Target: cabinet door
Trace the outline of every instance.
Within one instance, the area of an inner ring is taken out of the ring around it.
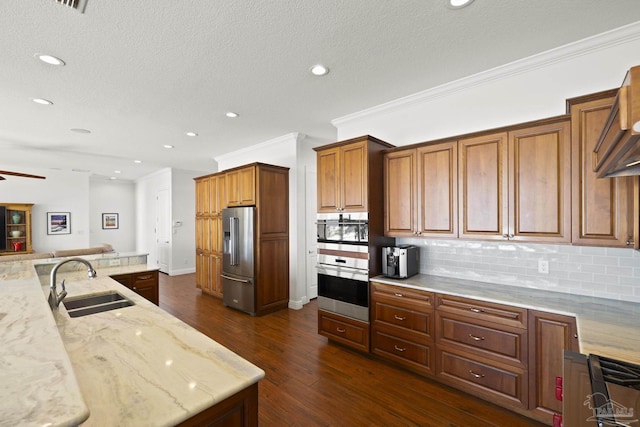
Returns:
[[[208,178],[201,178],[195,181],[196,191],[196,215],[201,216],[209,211],[209,182],[210,182]]]
[[[227,201],[227,206],[246,206],[255,205],[255,169],[254,165],[249,167],[243,168],[226,173],[225,178],[225,185]]]
[[[341,147],[340,190],[341,198],[342,202],[340,207],[346,212],[368,212],[368,170],[367,141],[355,143]]]
[[[610,96],[602,99],[589,101],[577,104],[571,106],[572,137],[572,187],[573,203],[572,226],[572,243],[594,246],[621,247],[639,247],[640,243],[634,236],[635,230],[633,219],[638,213],[634,213],[634,196],[633,189],[638,177],[623,177],[603,179],[597,177],[593,169],[596,160],[594,150],[612,106],[615,97]]]
[[[226,199],[225,196],[225,175],[217,175],[210,178],[209,187],[209,212],[214,215],[220,215],[222,210],[225,206]]]
[[[153,272],[143,273],[132,273],[132,285],[131,289],[138,294],[157,305],[159,304],[159,294],[158,271]]]
[[[416,149],[388,153],[384,157],[384,176],[385,226],[384,235],[393,237],[412,236],[417,233],[417,214],[416,209],[418,192],[416,174]]]
[[[221,276],[222,270],[222,259],[220,255],[216,254],[213,254],[208,257],[209,259],[209,276],[208,280],[210,285],[209,290],[212,295],[222,298],[223,294],[222,280]]]
[[[317,152],[317,178],[318,182],[317,197],[317,208],[318,212],[334,212],[338,211],[340,207],[339,192],[340,166],[339,168],[340,156],[340,148],[334,148]]]
[[[196,287],[204,291],[206,290],[207,284],[208,266],[207,268],[206,260],[207,256],[201,251],[197,251],[195,260],[196,264]]]
[[[577,331],[575,318],[556,314],[529,310],[530,353],[529,357],[530,363],[529,369],[530,377],[530,399],[529,406],[532,411],[551,425],[554,413],[562,414],[562,402],[556,399],[556,378],[562,378],[563,372],[563,350],[578,351]]]
[[[417,201],[418,215],[418,234],[422,236],[443,237],[456,237],[458,224],[457,199],[457,141],[445,143],[428,146],[417,149],[418,193]]]
[[[537,126],[509,132],[509,239],[559,243],[569,243],[571,239],[571,178],[570,125],[568,120],[561,122]]]
[[[458,145],[459,165],[458,169],[459,179],[459,237],[467,239],[504,239],[507,232],[507,202],[508,198],[507,175],[507,133],[499,133],[459,141]]]

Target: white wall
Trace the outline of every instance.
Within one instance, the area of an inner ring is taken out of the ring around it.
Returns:
[[[309,301],[307,293],[305,263],[306,257],[305,234],[306,227],[305,214],[305,201],[307,197],[316,198],[315,194],[309,195],[305,194],[305,166],[309,159],[313,159],[313,167],[315,171],[315,157],[308,152],[313,153],[312,147],[322,143],[297,133],[293,133],[254,145],[246,149],[239,150],[216,158],[220,171],[250,163],[257,162],[289,167],[289,212],[290,222],[289,226],[290,240],[290,296],[289,307],[297,310]]]
[[[98,246],[104,243],[111,244],[116,252],[134,252],[136,247],[135,240],[136,219],[135,200],[135,186],[133,182],[125,181],[98,179],[91,178],[90,183],[89,213],[90,217],[90,247]],[[119,222],[117,229],[102,229],[102,213],[117,213]]]
[[[148,253],[148,265],[158,265],[158,253],[156,240],[156,198],[159,191],[166,189],[169,193],[171,208],[171,223],[177,220],[183,222],[182,226],[172,228],[168,261],[168,275],[175,275],[195,272],[195,185],[193,178],[211,172],[191,171],[185,171],[167,168],[136,180],[136,209],[137,213],[136,232],[136,250]]]
[[[19,171],[23,173],[45,176],[45,180],[7,176],[5,181],[0,181],[0,201],[12,203],[33,203],[32,218],[32,244],[35,252],[49,252],[59,249],[69,249],[90,247],[90,224],[89,203],[90,187],[88,174],[75,172],[65,172],[48,169],[31,169],[20,166]],[[70,212],[71,233],[60,235],[47,235],[47,212]],[[16,171],[15,166],[0,161],[0,169]]]
[[[195,272],[195,183],[193,179],[198,176],[202,176],[203,172],[196,172],[173,169],[171,179],[171,195],[172,211],[171,215],[172,223],[172,251],[170,275],[174,275],[185,274]],[[175,225],[177,221],[182,225]]]
[[[457,81],[332,121],[337,128],[339,140],[369,134],[399,146],[565,114],[565,99],[619,87],[628,68],[640,64],[640,22],[598,36]],[[398,243],[413,243],[420,247],[421,263],[420,272],[518,286],[532,287],[618,299],[640,301],[640,255],[631,249],[581,248],[568,246],[464,241],[460,240],[398,239]],[[550,275],[539,275],[536,268],[538,258],[550,261]]]

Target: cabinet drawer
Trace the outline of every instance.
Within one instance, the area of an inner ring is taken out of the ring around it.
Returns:
[[[377,299],[386,301],[394,305],[419,310],[423,309],[428,310],[433,309],[434,293],[422,291],[402,287],[383,284],[372,282],[370,287],[371,291],[372,299]]]
[[[526,408],[527,396],[527,370],[498,363],[489,365],[486,360],[480,361],[473,358],[460,355],[446,348],[437,347],[437,376],[454,386],[497,403],[502,402],[522,408]]]
[[[330,339],[351,347],[368,352],[369,352],[369,324],[328,312],[320,310],[318,310],[318,333]]]
[[[396,337],[374,328],[372,335],[372,353],[392,360],[418,371],[431,374],[433,370],[432,365],[432,345],[424,345]]]
[[[136,273],[132,274],[134,282],[149,281],[155,281],[158,274],[158,273],[154,271],[155,272],[143,273]]]
[[[460,297],[447,295],[437,294],[436,299],[437,311],[458,314],[478,319],[505,325],[526,329],[527,327],[527,309],[521,308]]]
[[[432,340],[433,330],[432,312],[426,313],[410,310],[374,300],[372,303],[372,318],[374,323],[381,323],[418,332],[425,335],[430,340]]]
[[[527,330],[505,326],[496,329],[495,324],[469,322],[463,316],[458,317],[437,313],[437,336],[438,344],[448,344],[458,346],[465,351],[474,353],[481,356],[523,367],[527,367]]]

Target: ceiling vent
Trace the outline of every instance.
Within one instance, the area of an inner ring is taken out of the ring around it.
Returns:
[[[84,12],[86,6],[87,0],[54,0],[58,3],[71,8],[75,9],[81,13],[85,13]]]

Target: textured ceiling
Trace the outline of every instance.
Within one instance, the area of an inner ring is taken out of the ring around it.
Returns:
[[[122,171],[120,179],[133,179],[165,167],[204,171],[215,171],[213,157],[293,132],[307,134],[311,143],[332,142],[336,133],[330,120],[637,21],[640,16],[640,0],[475,0],[469,7],[455,11],[446,7],[444,0],[184,0],[88,1],[84,15],[49,0],[0,1],[0,51],[3,55],[0,71],[0,162],[5,166],[89,170],[93,176],[112,176],[115,169]],[[36,60],[35,53],[46,53],[62,58],[67,66],[55,67]],[[309,74],[309,66],[318,63],[326,64],[332,71],[322,79]],[[41,107],[30,100],[37,97],[50,99],[55,105]],[[227,110],[241,114],[236,120],[224,117]],[[90,129],[90,134],[73,133],[72,128]],[[185,131],[196,131],[199,137],[186,137]],[[176,146],[171,150],[162,148],[163,143]],[[144,161],[136,166],[133,159]]]

